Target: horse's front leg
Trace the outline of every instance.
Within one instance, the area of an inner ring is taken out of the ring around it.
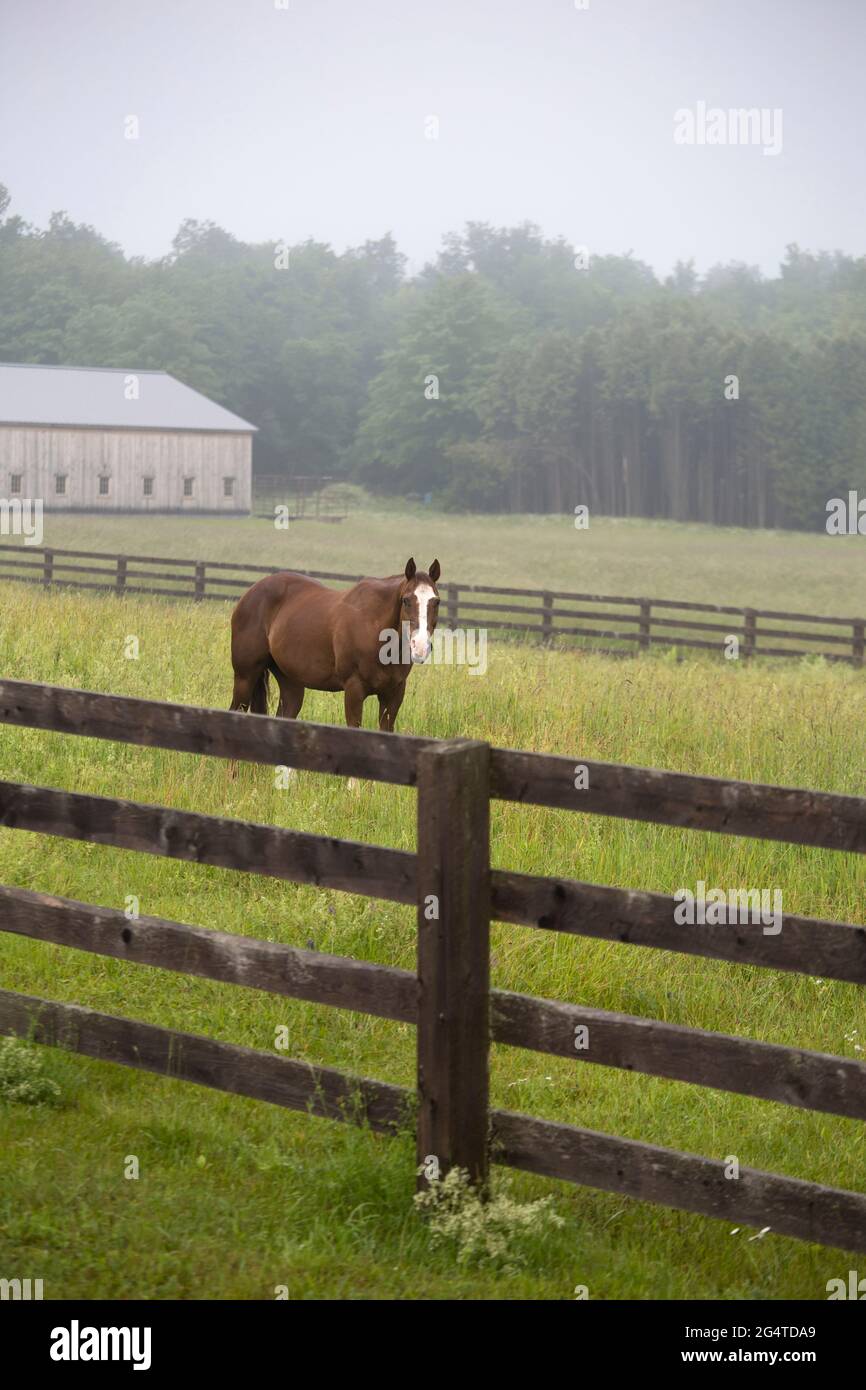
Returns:
[[[350,727],[362,727],[363,707],[367,692],[362,682],[356,677],[351,677],[344,688],[344,702],[346,723]],[[352,791],[357,791],[359,786],[358,780],[351,776],[347,781],[347,790]]]
[[[394,730],[397,715],[404,699],[406,683],[404,680],[399,686],[385,694],[379,695],[379,731],[390,732]]]
[[[367,693],[364,684],[357,676],[353,676],[347,682],[344,688],[344,703],[346,724],[350,727],[361,727],[363,716],[363,706]]]

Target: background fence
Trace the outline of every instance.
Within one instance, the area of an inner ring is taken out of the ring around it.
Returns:
[[[817,656],[863,667],[866,648],[866,620],[645,597],[628,597],[482,585],[443,580],[438,586],[443,600],[440,623],[453,628],[470,626],[512,632],[526,639],[549,643],[582,643],[621,655],[650,650],[653,646],[704,649],[724,653],[732,637],[737,638],[739,658]],[[6,542],[0,545],[0,578],[50,586],[113,591],[117,594],[144,594],[196,600],[237,600],[254,581],[281,568],[223,561],[182,560],[159,557],[31,547]],[[363,576],[329,571],[296,570],[323,581],[351,584]]]
[[[341,522],[349,513],[349,488],[329,476],[310,476],[279,474],[254,474],[252,481],[254,515],[274,518],[276,506],[286,507],[288,520],[313,520],[329,522]]]
[[[416,1091],[124,1018],[0,989],[0,1029],[91,1056],[385,1131],[415,1123],[419,1165],[435,1156],[443,1173],[457,1163],[482,1183],[492,1162],[851,1250],[866,1251],[866,1195],[747,1168],[730,1180],[725,1162],[488,1107],[488,1053],[491,1042],[691,1083],[861,1120],[866,1119],[866,1064],[859,1061],[489,988],[489,920],[855,982],[866,983],[866,928],[785,914],[778,935],[764,935],[760,924],[677,926],[672,896],[490,869],[490,798],[866,854],[866,799],[589,761],[587,787],[575,789],[574,758],[510,751],[467,740],[444,741],[211,710],[0,680],[0,723],[417,787],[418,850],[412,853],[157,806],[0,781],[0,825],[327,887],[417,906],[417,973],[148,917],[129,920],[119,911],[10,887],[0,888],[0,930],[114,957],[415,1024],[417,1033]],[[587,1049],[574,1050],[578,1027],[588,1029]]]

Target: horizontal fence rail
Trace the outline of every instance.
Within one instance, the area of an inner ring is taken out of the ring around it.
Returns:
[[[866,1250],[866,1195],[741,1166],[737,1183],[729,1180],[724,1162],[577,1127],[495,1109],[490,1112],[493,1161],[506,1166],[691,1212],[773,1229],[776,1233],[849,1250]],[[82,1055],[248,1097],[329,1119],[363,1125],[377,1132],[394,1133],[411,1125],[414,1096],[408,1089],[125,1018],[0,990],[0,1031],[78,1052]]]
[[[866,1063],[844,1058],[493,989],[491,993],[491,1040],[546,1054],[693,1083],[827,1113],[866,1119]],[[0,886],[0,906],[6,931],[76,949],[412,1024],[417,1023],[419,986],[416,976],[404,970],[143,916],[131,921],[120,911]],[[581,1055],[574,1048],[575,1028],[583,1026],[591,1032],[592,1048]]]
[[[133,1020],[103,1014],[78,1005],[63,1004],[0,990],[0,1030],[39,1042],[66,1047],[92,1058],[121,1064],[337,1120],[351,1118],[378,1131],[394,1130],[405,1124],[412,1098],[410,1091],[386,1083],[354,1077],[332,1069]]]
[[[632,597],[443,581],[438,585],[444,601],[439,621],[444,628],[472,627],[507,632],[546,644],[578,642],[619,655],[635,654],[658,647],[706,650],[747,659],[756,656],[791,658],[819,655],[828,661],[842,661],[862,668],[866,654],[866,618],[831,616],[646,597]],[[257,578],[280,572],[280,567],[252,565],[241,562],[183,559],[30,546],[0,542],[0,578],[49,587],[113,592],[119,596],[138,594],[201,601],[236,601]],[[327,582],[354,584],[362,575],[295,568],[295,572]]]
[[[671,896],[563,879],[546,878],[494,870],[491,881],[491,910],[497,921],[728,961],[866,984],[866,927],[783,914],[781,931],[776,935],[764,935],[760,926],[699,923],[683,928],[674,919],[675,900]]]
[[[417,981],[414,974],[403,970],[142,915],[131,921],[124,912],[0,885],[0,910],[5,931],[135,963],[149,965],[407,1023],[417,1021]]]
[[[672,896],[491,869],[487,825],[491,798],[866,854],[866,799],[613,765],[588,763],[591,792],[574,790],[574,759],[501,750],[468,740],[434,740],[211,710],[0,680],[0,723],[178,751],[373,779],[418,789],[418,854],[208,815],[18,783],[0,782],[0,825],[264,875],[410,904],[418,911],[418,973],[151,917],[128,918],[121,912],[18,888],[0,887],[0,929],[22,937],[371,1015],[417,1028],[418,1075],[414,1091],[214,1040],[0,990],[0,1031],[65,1046],[91,1056],[389,1132],[414,1126],[419,1163],[435,1154],[444,1171],[457,1164],[484,1185],[489,1161],[846,1248],[866,1251],[866,1196],[745,1168],[733,1184],[718,1161],[488,1107],[488,1045],[505,1045],[860,1120],[866,1119],[866,1063],[848,1058],[489,988],[489,920],[854,982],[866,983],[866,927],[785,915],[777,934],[765,935],[759,925],[677,925]],[[574,1049],[578,1028],[592,1040],[586,1051]]]
[[[226,819],[139,803],[0,781],[0,825],[55,836],[79,840],[334,889],[357,892],[385,900],[411,904],[415,899],[413,856],[402,851],[324,837],[261,824]]]
[[[738,1181],[729,1180],[727,1163],[580,1128],[496,1110],[491,1113],[491,1138],[497,1162],[535,1174],[568,1181],[678,1209],[763,1228],[813,1242],[862,1251],[866,1237],[866,1196],[740,1166]]]
[[[419,756],[442,741],[434,739],[152,701],[13,680],[0,680],[0,722],[140,745],[415,786]],[[587,786],[576,790],[574,770],[579,759],[493,748],[490,760],[490,796],[496,799],[668,825],[866,853],[866,798],[772,786],[580,759],[587,773]]]
[[[370,779],[408,785],[416,783],[418,753],[436,740],[263,716],[110,695],[27,682],[0,680],[0,722],[169,750]]]
[[[496,798],[673,826],[866,853],[866,798],[759,784],[543,754],[498,750],[491,751],[491,795]],[[575,789],[575,769],[578,764],[586,770],[586,787]]]

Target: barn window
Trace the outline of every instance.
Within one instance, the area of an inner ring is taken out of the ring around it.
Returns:
[[[153,496],[154,490],[154,478],[151,476],[145,476],[143,479],[143,495],[147,497]]]
[[[22,474],[11,474],[10,481],[10,491],[13,495],[22,493]]]
[[[224,497],[233,497],[234,495],[235,477],[224,477],[223,479]]]
[[[98,491],[100,496],[108,496],[110,491],[110,476],[104,475],[99,476],[99,487]]]
[[[57,474],[55,477],[55,491],[57,495],[65,495],[66,491],[67,475],[63,474]]]
[[[193,497],[194,481],[195,481],[193,477],[185,477],[183,480],[183,497]]]

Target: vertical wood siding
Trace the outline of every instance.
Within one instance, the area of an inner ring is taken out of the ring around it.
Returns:
[[[21,474],[20,497],[43,499],[45,510],[138,511],[142,512],[191,511],[246,513],[251,510],[251,467],[252,435],[241,433],[200,433],[185,431],[93,429],[15,425],[0,425],[0,497],[13,497],[11,475]],[[56,494],[56,474],[66,474],[66,495]],[[108,496],[99,495],[99,476],[110,478]],[[234,496],[224,497],[225,477],[234,477]],[[194,478],[192,496],[184,498],[184,477]],[[154,478],[152,496],[144,496],[144,477]]]

